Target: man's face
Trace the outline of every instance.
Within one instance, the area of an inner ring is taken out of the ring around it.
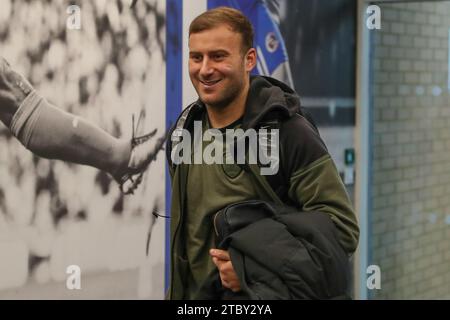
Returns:
[[[249,80],[248,76],[256,61],[256,54],[254,49],[250,49],[245,55],[242,51],[242,41],[241,34],[234,32],[226,25],[221,25],[217,27],[197,33],[191,34],[189,38],[189,70],[190,78],[202,102],[211,107],[226,107],[238,97]]]

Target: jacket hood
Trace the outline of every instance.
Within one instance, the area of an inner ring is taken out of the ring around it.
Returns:
[[[289,118],[291,117],[300,111],[300,98],[289,86],[273,78],[264,76],[252,76],[250,82],[250,88],[246,103],[246,108],[243,119],[243,129],[255,128],[261,120],[270,113],[276,113],[283,118]]]

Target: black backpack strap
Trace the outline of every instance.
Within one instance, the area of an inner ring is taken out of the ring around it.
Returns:
[[[295,206],[295,202],[289,198],[288,194],[289,188],[289,177],[287,177],[283,170],[283,156],[281,150],[282,142],[280,139],[279,152],[279,167],[276,174],[263,176],[260,173],[260,165],[250,165],[246,163],[244,166],[244,170],[250,172],[257,180],[260,185],[271,194],[271,199],[275,202],[279,203],[280,199],[282,203],[283,203]],[[271,115],[271,120],[263,120],[259,123],[258,128],[262,128],[270,130],[276,129],[280,130],[282,119],[275,113]],[[304,117],[312,126],[319,134],[318,129],[311,115],[304,107],[299,107],[298,114]],[[273,196],[275,195],[277,199]]]
[[[288,178],[283,170],[282,162],[283,164],[283,156],[281,152],[282,142],[280,139],[280,160],[278,173],[274,175],[270,175],[262,177],[263,179],[267,181],[270,186],[275,192],[278,197],[285,203],[295,206],[295,201],[291,200],[288,195],[289,187],[289,176]],[[308,110],[304,107],[300,106],[298,109],[297,114],[305,118],[315,131],[320,135],[318,128],[312,116]],[[268,121],[264,121],[260,122],[260,127],[264,126],[271,129],[280,129],[282,120],[277,114],[274,114],[272,120]]]
[[[260,184],[265,188],[270,187],[271,191],[284,203],[290,202],[288,198],[288,194],[289,182],[285,176],[282,169],[282,163],[283,161],[281,151],[281,143],[280,141],[279,150],[279,166],[278,170],[276,174],[272,175],[261,176],[260,170],[256,170],[256,166],[252,166],[251,168],[246,168],[248,172],[250,170],[255,177],[258,178]],[[272,119],[268,120],[264,120],[259,123],[258,127],[260,129],[264,128],[269,130],[268,133],[272,130],[280,130],[281,120],[275,115]],[[261,180],[265,181],[264,186],[260,180]]]
[[[178,118],[175,124],[172,128],[169,134],[169,138],[167,142],[166,149],[166,156],[170,165],[174,170],[176,166],[172,161],[171,154],[173,149],[181,142],[182,138],[183,129],[186,127],[186,123],[193,109],[199,105],[195,102],[185,108],[181,114]]]

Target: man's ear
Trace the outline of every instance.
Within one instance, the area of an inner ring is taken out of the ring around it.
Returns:
[[[257,61],[257,56],[256,49],[254,48],[250,48],[245,57],[245,67],[247,72],[251,72],[256,65]]]

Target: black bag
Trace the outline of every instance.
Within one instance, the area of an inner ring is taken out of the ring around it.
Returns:
[[[249,200],[232,204],[227,206],[216,213],[213,218],[213,223],[216,235],[216,240],[217,248],[222,249],[228,249],[227,237],[234,232],[246,227],[251,224],[261,219],[267,218],[271,218],[277,215],[298,211],[295,208],[284,206],[275,205],[269,202],[258,200]],[[246,214],[242,214],[244,210]]]
[[[262,200],[248,200],[229,205],[217,212],[214,216],[214,227],[216,234],[217,248],[228,251],[233,262],[233,266],[240,280],[242,291],[237,294],[227,289],[222,289],[220,299],[287,299],[350,299],[349,291],[350,269],[347,255],[339,243],[335,226],[331,219],[326,213],[318,212],[302,212],[295,208]],[[220,278],[217,278],[217,287],[220,287]],[[295,254],[291,248],[297,248]]]

